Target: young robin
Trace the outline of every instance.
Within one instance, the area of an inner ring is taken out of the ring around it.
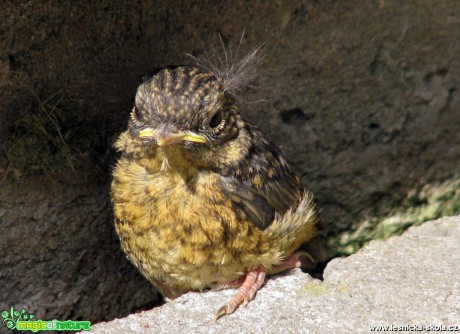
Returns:
[[[303,245],[312,244],[316,233],[316,220],[311,195],[304,191],[278,146],[257,128],[244,120],[235,99],[227,89],[225,80],[203,69],[191,67],[178,67],[161,70],[138,88],[127,130],[120,135],[114,146],[122,153],[113,172],[112,193],[116,230],[120,238],[122,247],[133,264],[167,297],[173,299],[189,291],[216,288],[240,287],[235,296],[217,312],[216,318],[232,313],[241,304],[252,300],[268,275],[317,262],[310,252],[296,251]]]

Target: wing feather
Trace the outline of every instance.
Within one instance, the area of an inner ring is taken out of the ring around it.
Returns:
[[[262,134],[261,131],[254,127],[248,128],[252,138],[247,155],[240,160],[239,164],[230,175],[222,176],[221,181],[223,190],[232,201],[232,203],[237,210],[244,212],[251,222],[261,230],[265,230],[274,220],[276,214],[283,214],[290,208],[299,204],[302,194],[302,188],[298,179],[292,171],[279,147],[273,142]]]

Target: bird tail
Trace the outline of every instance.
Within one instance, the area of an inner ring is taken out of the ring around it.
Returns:
[[[302,261],[302,268],[309,270],[314,268],[318,262],[324,261],[325,257],[324,252],[318,240],[319,229],[317,228],[318,220],[313,201],[312,193],[304,192],[299,205],[295,208],[290,209],[282,216],[276,217],[274,222],[270,225],[266,231],[270,240],[277,240],[277,243],[288,246],[285,252],[287,256],[300,249],[309,255]]]

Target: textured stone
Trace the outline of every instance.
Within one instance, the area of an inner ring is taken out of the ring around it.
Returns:
[[[395,325],[399,326],[414,325],[460,325],[460,283],[457,277],[460,267],[460,215],[427,222],[420,226],[411,228],[401,236],[382,241],[373,241],[357,253],[346,258],[338,258],[331,261],[325,269],[323,283],[298,270],[272,278],[258,293],[255,300],[245,308],[238,309],[234,314],[220,319],[216,324],[213,320],[214,312],[234,294],[233,290],[199,293],[189,293],[158,308],[105,323],[93,325],[92,333],[102,334],[125,333],[281,333],[368,333],[374,325]]]
[[[0,184],[0,223],[1,229],[0,248],[0,310],[9,310],[12,305],[17,309],[24,308],[35,315],[35,319],[73,319],[78,317],[92,321],[110,320],[117,316],[126,315],[157,298],[157,293],[151,284],[140,276],[138,272],[127,260],[121,249],[110,221],[110,211],[104,188],[63,184],[49,178],[37,179],[34,183]],[[125,293],[120,292],[121,287]]]

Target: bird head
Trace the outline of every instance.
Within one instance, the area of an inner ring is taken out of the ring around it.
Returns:
[[[175,156],[180,155],[189,159],[200,160],[207,160],[223,146],[228,144],[237,137],[243,124],[234,98],[225,90],[223,82],[213,74],[194,67],[178,67],[173,69],[169,68],[160,71],[150,79],[139,86],[136,96],[128,127],[128,132],[132,141],[144,151],[155,150],[160,151],[162,155]]]

